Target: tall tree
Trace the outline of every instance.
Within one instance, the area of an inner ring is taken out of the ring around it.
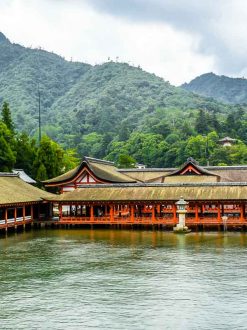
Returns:
[[[33,175],[33,163],[36,156],[37,148],[35,144],[35,140],[28,137],[27,133],[22,133],[16,136],[16,159],[15,168],[20,168],[25,170],[29,175]]]
[[[0,121],[0,171],[11,171],[14,165],[15,161],[15,153],[13,149],[12,148],[13,143],[11,143],[12,139],[12,136],[10,132],[4,123]]]
[[[206,113],[204,110],[200,109],[198,115],[196,119],[195,126],[196,131],[200,134],[204,134],[208,133],[209,129],[208,126],[208,122],[207,118]]]
[[[65,168],[64,161],[64,150],[56,142],[52,141],[49,137],[44,135],[42,139],[33,164],[35,176],[37,178],[42,176],[42,180],[60,175]]]
[[[3,122],[7,127],[11,133],[14,133],[14,126],[11,116],[11,112],[9,106],[10,105],[6,102],[4,102],[3,105],[1,113],[2,116],[2,120]]]

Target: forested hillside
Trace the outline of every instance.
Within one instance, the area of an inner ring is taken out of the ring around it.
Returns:
[[[210,97],[222,102],[233,104],[242,104],[247,103],[247,79],[241,78],[232,78],[225,76],[219,76],[213,73],[207,73],[193,79],[190,83],[186,84],[186,83],[181,86],[185,90],[193,92],[203,96]]]
[[[38,118],[38,95],[40,90],[42,121],[42,132],[61,145],[63,149],[75,149],[79,158],[84,155],[113,160],[120,166],[131,166],[136,162],[159,167],[180,165],[191,155],[203,164],[209,159],[211,164],[242,164],[247,162],[247,118],[245,105],[237,106],[221,103],[211,98],[206,98],[169,84],[161,78],[125,63],[108,62],[101,65],[92,66],[82,63],[69,62],[57,55],[38,49],[27,48],[11,43],[4,35],[0,34],[0,103],[8,102],[15,126],[15,137],[19,138],[17,132],[26,132],[31,137],[37,138]],[[239,140],[233,148],[223,149],[218,144],[218,139],[227,135]],[[34,161],[35,175],[44,178],[51,176],[53,172],[44,166],[45,159],[37,166]],[[16,156],[16,146],[10,144],[8,148],[13,149],[13,161],[7,164],[25,167]],[[74,155],[71,160],[65,160],[66,164],[75,164]],[[26,144],[34,144],[33,140],[29,139]],[[6,133],[4,137],[6,143],[9,143]],[[33,159],[37,156],[37,144]]]
[[[49,114],[49,110],[54,102],[60,97],[63,96],[90,67],[89,65],[81,63],[74,63],[66,61],[62,58],[54,54],[38,49],[25,48],[16,44],[11,44],[7,38],[2,34],[0,34],[0,103],[6,101],[10,104],[14,121],[18,129],[23,129],[32,135],[37,127],[38,99],[39,90],[41,97],[41,106],[44,124]]]

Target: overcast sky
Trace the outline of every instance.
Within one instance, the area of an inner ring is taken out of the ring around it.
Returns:
[[[247,77],[247,0],[0,0],[0,30],[13,42],[28,46],[36,47],[40,46],[49,51],[53,51],[66,58],[94,64],[106,62],[108,57],[140,66],[144,69],[168,80],[173,84],[178,85],[203,73],[212,71],[218,74],[223,74],[231,76]]]

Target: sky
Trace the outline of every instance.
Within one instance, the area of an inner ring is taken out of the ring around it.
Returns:
[[[100,64],[110,59],[116,61],[129,63],[164,78],[172,84],[177,85],[188,82],[197,76],[207,72],[234,77],[247,77],[247,0],[0,0],[0,30],[10,41],[28,47],[40,47],[46,50],[55,52],[69,60],[84,62],[92,64]]]

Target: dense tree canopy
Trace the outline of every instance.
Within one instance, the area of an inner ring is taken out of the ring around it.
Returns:
[[[0,101],[3,105],[0,120],[0,170],[10,170],[14,167],[21,167],[36,178],[42,179],[59,174],[73,167],[83,155],[112,160],[119,166],[132,166],[133,162],[142,163],[148,166],[164,167],[181,165],[190,155],[203,164],[241,164],[245,163],[247,136],[247,108],[245,104],[232,105],[221,103],[211,98],[206,98],[171,85],[167,81],[136,67],[131,66],[126,63],[115,63],[111,61],[103,64],[94,66],[65,60],[59,56],[39,49],[30,49],[11,43],[5,38],[0,44]],[[44,135],[40,148],[36,143],[38,120],[37,116],[38,104],[38,89],[41,97],[42,131]],[[235,146],[224,148],[218,144],[218,139],[229,136],[237,140]],[[238,97],[234,86],[234,95],[229,93],[228,97],[244,99],[240,94],[245,92],[243,87]],[[205,77],[208,81],[215,78],[210,75]],[[246,80],[236,82],[245,85]],[[215,92],[220,89],[217,82]],[[10,108],[13,116],[12,122]]]
[[[39,181],[45,180],[45,179],[56,176],[74,167],[79,163],[74,150],[70,149],[64,151],[61,146],[48,137],[44,135],[39,146],[37,146],[36,141],[28,136],[26,133],[15,133],[14,126],[12,121],[10,108],[5,101],[2,108],[2,118],[0,121],[0,171],[6,172],[10,172],[14,167],[22,169]]]

